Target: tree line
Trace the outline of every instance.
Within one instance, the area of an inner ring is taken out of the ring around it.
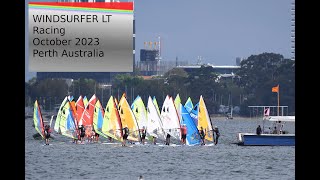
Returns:
[[[263,53],[256,55],[252,55],[241,61],[240,68],[234,72],[236,76],[232,78],[222,78],[215,72],[211,66],[204,66],[189,73],[180,68],[173,68],[162,76],[155,76],[150,79],[145,80],[140,76],[138,71],[132,74],[119,74],[111,82],[112,86],[103,86],[92,79],[80,78],[68,84],[64,79],[52,79],[38,80],[34,78],[25,83],[25,106],[32,106],[34,102],[37,98],[45,110],[52,110],[56,104],[60,104],[66,95],[70,94],[76,98],[80,95],[90,97],[95,93],[105,107],[111,94],[118,99],[125,92],[129,103],[132,103],[136,96],[140,95],[146,104],[148,96],[155,96],[158,102],[160,107],[167,95],[175,97],[178,93],[183,103],[190,97],[195,105],[202,94],[208,110],[210,114],[226,113],[221,111],[221,105],[228,107],[239,107],[239,115],[244,116],[250,116],[250,114],[248,106],[256,105],[267,106],[277,106],[277,93],[271,92],[271,88],[279,84],[280,88],[280,105],[288,106],[288,111],[289,115],[294,115],[295,111],[295,61],[289,59],[285,59],[281,54],[269,53]]]

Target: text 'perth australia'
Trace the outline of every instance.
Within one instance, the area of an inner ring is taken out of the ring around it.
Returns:
[[[33,52],[33,57],[43,57],[41,58],[48,57],[63,57],[61,58],[79,57],[90,58],[101,57],[99,58],[104,57],[104,52],[100,50],[96,49],[86,50],[62,50],[62,52],[60,52],[54,49],[46,50],[42,50],[34,49]]]
[[[58,23],[99,23],[97,22],[109,23],[112,15],[100,15],[102,16],[87,14],[88,15],[81,14],[83,15],[67,15],[61,14],[63,15],[33,15],[33,18],[34,22],[43,23],[43,22]]]

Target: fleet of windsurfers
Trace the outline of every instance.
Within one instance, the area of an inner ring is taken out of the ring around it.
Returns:
[[[82,125],[79,125],[75,132],[75,137],[73,138],[73,142],[77,144],[77,143],[79,139],[83,145],[84,141],[84,138],[87,134],[88,142],[89,142],[93,141],[98,143],[99,139],[99,134],[95,132],[95,128],[86,128]],[[180,129],[181,131],[181,143],[182,145],[186,145],[187,130],[187,126],[184,124],[182,124]],[[122,146],[126,146],[128,140],[129,132],[129,128],[125,126],[122,130]],[[45,144],[49,146],[49,140],[51,131],[50,129],[50,125],[46,125],[44,130],[44,134]],[[144,126],[139,130],[140,132],[140,140],[141,144],[145,144],[145,139],[147,135],[147,131],[145,126]],[[217,126],[214,126],[216,127],[212,130],[213,132],[213,143],[217,145],[220,134]],[[202,126],[198,131],[199,132],[201,141],[201,145],[205,145],[206,144],[205,140],[206,134],[205,128],[204,130]],[[170,145],[170,141],[171,135],[168,133],[166,133],[165,145]],[[152,138],[152,143],[156,145],[157,136],[155,135],[150,135]],[[108,136],[109,141],[112,142],[113,140],[112,138]],[[276,129],[277,133],[279,133],[279,129],[281,129],[281,127]],[[90,135],[88,135],[89,130],[91,131]]]

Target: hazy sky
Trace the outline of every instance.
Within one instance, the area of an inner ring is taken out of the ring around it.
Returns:
[[[253,54],[259,54],[265,52],[270,52],[282,54],[286,58],[291,58],[291,21],[292,17],[291,12],[292,4],[293,0],[225,0],[200,0],[196,1],[192,0],[135,0],[135,7],[136,31],[136,61],[140,60],[140,49],[144,48],[144,42],[157,41],[157,37],[161,36],[162,52],[162,60],[175,60],[177,56],[179,61],[187,61],[190,63],[195,63],[198,56],[202,56],[202,62],[217,65],[235,65],[236,56],[246,58]],[[30,73],[26,73],[26,80],[30,79]]]

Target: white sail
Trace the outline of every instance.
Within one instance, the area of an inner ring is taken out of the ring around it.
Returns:
[[[157,111],[157,110],[154,104],[153,105],[153,101],[149,95],[147,106],[147,134],[150,134],[148,135],[153,136],[160,139],[165,140],[165,133],[163,130],[162,123]]]
[[[139,96],[137,96],[133,103],[132,102],[131,109],[135,117],[138,124],[139,129],[143,129],[143,127],[146,128],[147,124],[147,115],[146,108],[143,102],[141,97]]]
[[[167,96],[164,102],[161,110],[161,114],[160,118],[161,118],[163,124],[163,128],[166,134],[170,134],[173,138],[179,140],[181,139],[180,124],[180,120],[178,115],[172,98],[168,96]]]

